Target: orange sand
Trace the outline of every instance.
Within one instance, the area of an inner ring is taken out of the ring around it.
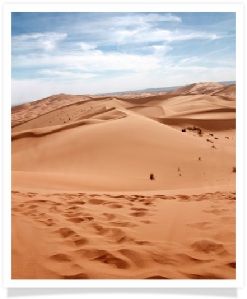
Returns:
[[[23,123],[12,128],[12,279],[93,279],[97,278],[138,279],[150,278],[171,279],[236,279],[235,224],[236,177],[233,169],[236,165],[236,101],[234,95],[234,86],[226,87],[222,84],[208,83],[199,83],[164,94],[127,94],[123,96],[56,96],[14,108],[12,122]],[[30,105],[36,115],[30,117]],[[154,174],[156,180],[149,180],[150,173]]]

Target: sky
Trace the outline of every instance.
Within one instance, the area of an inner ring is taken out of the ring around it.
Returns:
[[[179,13],[174,12],[124,13],[81,13],[34,13],[12,12],[11,19],[11,75],[12,105],[38,100],[58,93],[75,94],[94,94],[184,85],[199,82],[209,82],[236,81],[236,13],[191,13],[187,12]]]

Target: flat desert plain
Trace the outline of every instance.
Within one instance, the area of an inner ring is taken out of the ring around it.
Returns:
[[[131,93],[120,95],[98,96],[61,94],[12,108],[12,279],[236,279],[236,85],[225,85],[217,83],[196,83],[170,92],[156,93]]]

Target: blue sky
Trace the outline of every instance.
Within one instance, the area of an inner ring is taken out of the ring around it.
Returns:
[[[12,29],[12,105],[40,99],[57,93],[80,94],[92,94],[159,87],[174,86],[199,82],[214,82],[235,80],[236,72],[236,20],[235,13],[159,13],[155,12],[145,13],[17,13],[12,13],[11,23]]]

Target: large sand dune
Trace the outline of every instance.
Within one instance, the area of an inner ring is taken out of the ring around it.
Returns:
[[[62,278],[66,279],[103,278],[230,279],[235,279],[235,183],[236,149],[235,143],[236,117],[236,102],[233,96],[234,87],[213,83],[201,83],[163,94],[158,94],[96,97],[63,95],[54,97],[55,101],[44,100],[15,107],[12,116],[15,123],[23,122],[12,129],[12,278]],[[36,244],[31,244],[28,239],[38,233],[40,237]],[[26,117],[31,105],[36,117]],[[151,172],[156,179],[150,181]],[[44,110],[42,103],[48,106]]]

